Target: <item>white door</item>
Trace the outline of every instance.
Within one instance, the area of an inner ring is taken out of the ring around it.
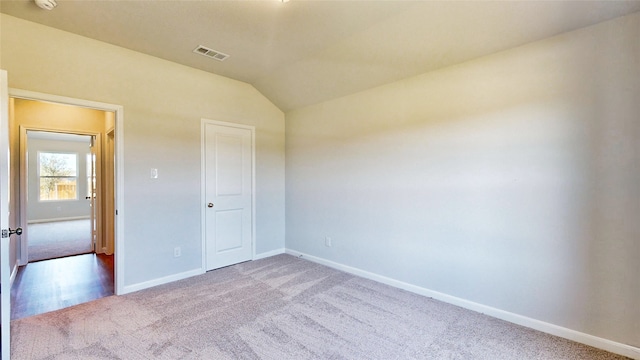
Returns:
[[[87,185],[88,189],[88,193],[86,198],[90,201],[90,222],[91,242],[92,250],[97,253],[99,249],[97,242],[97,228],[96,224],[97,220],[96,191],[96,147],[95,145],[96,137],[91,135],[90,142],[90,157],[87,166],[87,176],[89,180]]]
[[[203,158],[204,164],[204,224],[205,250],[206,254],[205,267],[207,271],[245,261],[251,260],[253,251],[252,206],[253,170],[253,129],[237,126],[228,126],[204,120],[203,124],[204,140]]]
[[[105,150],[106,154],[104,168],[104,180],[105,194],[103,198],[105,206],[105,211],[103,215],[105,223],[104,232],[104,245],[106,248],[106,253],[110,255],[114,253],[115,225],[115,190],[114,186],[115,172],[115,130],[110,130],[105,138],[106,139]]]
[[[10,275],[11,269],[9,251],[10,247],[9,226],[9,147],[8,120],[8,95],[7,72],[0,69],[0,228],[2,232],[0,248],[0,306],[1,360],[9,360],[10,356]]]

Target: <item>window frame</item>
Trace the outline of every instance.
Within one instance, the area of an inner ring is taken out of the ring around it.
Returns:
[[[56,151],[38,150],[36,159],[37,161],[37,171],[38,185],[37,198],[38,202],[48,203],[53,202],[79,201],[79,172],[80,168],[79,163],[79,153],[71,151]],[[75,159],[75,175],[56,176],[52,175],[41,175],[41,154],[50,154],[73,155]],[[52,199],[42,199],[42,178],[48,178],[67,179],[71,179],[75,180],[75,197],[71,198],[59,199],[60,198]]]

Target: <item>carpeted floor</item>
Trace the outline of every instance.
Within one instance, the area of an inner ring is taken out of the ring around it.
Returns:
[[[12,321],[12,359],[21,359],[403,359],[624,359],[619,356],[493,318],[348,274],[288,255],[279,255],[270,258],[244,263],[210,272],[200,276],[122,296],[113,296],[85,304],[33,317]]]
[[[83,254],[92,252],[90,221],[88,218],[83,220],[79,220],[61,221],[29,224],[28,229],[29,243],[28,248],[29,262],[75,255]]]

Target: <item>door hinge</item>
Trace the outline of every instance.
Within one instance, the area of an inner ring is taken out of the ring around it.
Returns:
[[[9,237],[9,233],[8,229],[2,229],[1,233],[1,237],[3,238],[7,238]]]

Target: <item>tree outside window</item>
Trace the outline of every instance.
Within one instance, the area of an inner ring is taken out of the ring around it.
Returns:
[[[71,153],[60,153],[38,152],[39,170],[39,200],[43,201],[62,200],[73,200],[77,199],[77,154]]]

